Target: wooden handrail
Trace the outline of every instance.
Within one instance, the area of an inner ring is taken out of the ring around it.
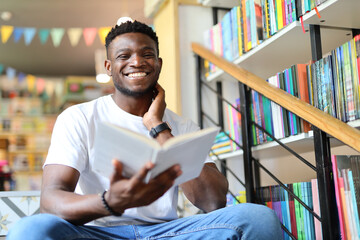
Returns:
[[[220,56],[212,52],[198,43],[192,43],[192,49],[195,53],[219,67],[239,81],[273,101],[325,132],[360,152],[360,131],[335,118],[324,112],[288,93],[270,84],[263,79],[249,72],[233,63],[226,60]]]

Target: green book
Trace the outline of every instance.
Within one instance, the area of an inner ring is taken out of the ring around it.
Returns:
[[[304,227],[302,205],[295,199],[294,198],[295,211],[297,228],[298,240],[305,240]],[[301,183],[293,183],[293,186],[294,194],[301,199],[302,195],[301,194],[301,186],[300,188]]]

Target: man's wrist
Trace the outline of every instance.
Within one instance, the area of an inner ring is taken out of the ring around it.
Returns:
[[[150,129],[149,134],[152,138],[156,138],[160,133],[164,131],[168,131],[171,132],[171,128],[170,126],[167,122],[163,122]]]
[[[121,216],[123,212],[117,212],[110,207],[105,197],[105,195],[107,192],[107,190],[106,190],[101,194],[101,198],[103,206],[111,215],[116,216]]]

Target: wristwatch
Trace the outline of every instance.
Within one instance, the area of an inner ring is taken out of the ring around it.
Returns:
[[[152,138],[156,138],[160,132],[164,131],[165,130],[170,130],[171,132],[171,128],[167,122],[163,122],[150,130],[149,134]]]

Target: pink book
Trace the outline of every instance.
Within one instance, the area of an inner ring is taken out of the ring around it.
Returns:
[[[339,221],[341,234],[343,240],[346,239],[346,235],[344,222],[342,205],[341,201],[340,190],[338,180],[338,172],[336,156],[334,155],[332,155],[332,166],[333,174],[335,189],[336,202],[338,210]]]
[[[312,179],[311,182],[312,188],[313,206],[314,212],[320,216],[321,217],[320,213],[320,209],[318,192],[318,188],[317,179]],[[315,234],[316,240],[322,240],[322,229],[321,222],[315,217],[314,216],[314,220]]]

